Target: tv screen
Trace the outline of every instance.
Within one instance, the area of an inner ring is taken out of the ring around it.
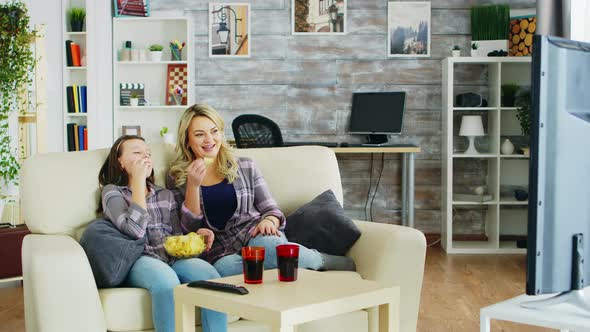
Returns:
[[[535,36],[532,66],[532,104],[531,151],[529,185],[527,269],[527,295],[533,295],[578,290],[590,284],[590,263],[583,264],[583,256],[590,260],[590,154],[586,145],[590,140],[590,44],[555,37]]]
[[[354,93],[353,96],[351,117],[350,124],[350,132],[358,134],[399,134],[402,132],[403,118],[405,106],[405,92],[370,92],[366,93]]]

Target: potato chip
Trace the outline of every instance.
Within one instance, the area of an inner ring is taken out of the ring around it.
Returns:
[[[212,158],[204,157],[204,160],[205,166],[208,166],[214,163],[214,158]]]
[[[206,247],[204,237],[193,232],[186,235],[178,236],[171,236],[166,238],[163,245],[167,253],[172,256],[178,258],[188,258],[196,256],[200,254],[204,251]]]

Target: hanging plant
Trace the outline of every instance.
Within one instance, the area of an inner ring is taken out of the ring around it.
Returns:
[[[16,151],[11,146],[12,139],[9,133],[9,117],[13,112],[17,112],[18,108],[24,104],[23,96],[17,91],[31,83],[31,74],[34,63],[34,58],[30,46],[31,40],[34,36],[34,31],[28,30],[29,18],[26,6],[22,2],[14,0],[4,3],[0,3],[0,179],[5,185],[12,184],[18,184],[18,174],[20,166],[16,157]]]

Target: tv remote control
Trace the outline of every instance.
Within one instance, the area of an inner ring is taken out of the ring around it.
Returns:
[[[200,281],[195,281],[188,284],[188,287],[201,288],[209,289],[238,294],[241,295],[245,295],[250,292],[244,287],[225,283],[215,282],[204,280],[198,280]]]

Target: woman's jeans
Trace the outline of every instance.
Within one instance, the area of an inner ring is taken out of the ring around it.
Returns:
[[[214,269],[212,265],[205,261],[197,258],[178,260],[171,266],[157,259],[147,256],[141,256],[133,265],[127,277],[127,284],[134,287],[144,288],[148,290],[152,299],[152,316],[156,332],[175,332],[175,323],[173,289],[179,284],[199,280],[206,280],[220,277],[219,273]],[[227,314],[201,308],[203,332],[223,332],[227,331]]]
[[[277,268],[276,245],[289,243],[284,234],[281,231],[280,236],[259,234],[248,242],[248,246],[252,246],[265,247],[265,252],[264,269],[270,269]],[[240,274],[243,272],[242,256],[238,254],[231,254],[223,257],[217,260],[213,265],[222,277]],[[323,265],[323,261],[319,252],[313,249],[309,249],[300,245],[299,256],[299,267],[314,270],[319,270]]]

